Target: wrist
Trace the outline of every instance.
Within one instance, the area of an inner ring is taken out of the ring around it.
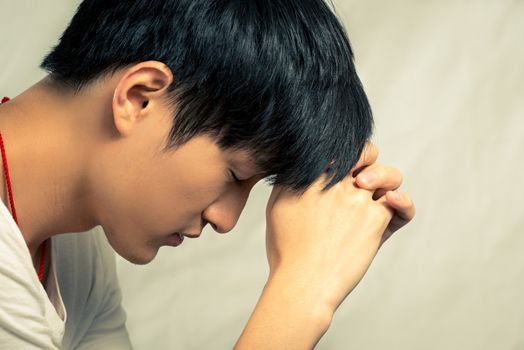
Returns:
[[[332,319],[336,310],[327,298],[325,286],[310,274],[300,272],[296,270],[283,268],[273,271],[269,276],[263,292],[269,294],[278,294],[283,304],[295,309],[302,318],[309,321],[314,328],[323,335],[327,330],[331,324]]]
[[[305,279],[296,274],[285,271],[271,273],[264,288],[260,298],[245,328],[235,346],[235,350],[253,349],[264,350],[312,349],[328,329],[331,323],[333,313],[326,303],[322,302],[318,292],[319,288],[312,288]]]

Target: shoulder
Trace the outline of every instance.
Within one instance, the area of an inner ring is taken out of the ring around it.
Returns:
[[[32,344],[36,347],[57,349],[63,336],[64,326],[45,292],[37,278],[27,246],[18,227],[10,215],[8,209],[0,202],[0,344],[0,348],[26,348]]]

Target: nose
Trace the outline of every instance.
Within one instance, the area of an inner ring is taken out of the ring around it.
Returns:
[[[251,186],[248,188],[243,188],[239,187],[226,192],[203,211],[202,216],[204,222],[209,222],[210,224],[217,233],[226,233],[230,231],[234,228],[247,201],[250,192]]]

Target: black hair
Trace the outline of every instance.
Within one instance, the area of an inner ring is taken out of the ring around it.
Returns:
[[[374,127],[370,106],[354,67],[352,50],[343,26],[328,4],[318,0],[84,0],[57,44],[41,63],[41,67],[48,71],[52,80],[77,92],[94,80],[131,64],[154,59],[164,63],[173,71],[174,81],[168,90],[169,101],[174,108],[173,126],[166,141],[166,151],[173,148],[200,134],[214,135],[221,149],[247,149],[269,183],[302,192],[324,173],[328,174],[327,189],[345,177],[356,163]]]

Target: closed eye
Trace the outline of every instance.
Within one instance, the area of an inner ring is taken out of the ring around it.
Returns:
[[[239,180],[235,173],[230,169],[229,168],[230,175],[232,179],[236,182],[240,182],[242,180]]]

